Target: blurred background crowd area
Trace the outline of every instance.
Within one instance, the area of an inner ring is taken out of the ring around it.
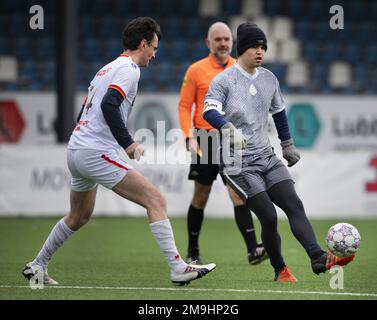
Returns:
[[[268,40],[268,49],[264,66],[274,72],[280,81],[283,92],[292,93],[339,94],[377,94],[377,1],[369,0],[352,1],[288,0],[184,0],[78,0],[78,22],[77,91],[86,91],[90,81],[99,68],[117,57],[122,50],[121,39],[122,30],[129,21],[138,16],[152,16],[160,23],[163,35],[156,58],[147,70],[142,71],[139,88],[140,92],[178,92],[186,69],[191,63],[208,55],[208,50],[204,41],[208,28],[213,22],[220,21],[228,23],[234,33],[239,23],[249,20],[257,23],[266,33]],[[56,0],[24,1],[16,0],[0,0],[0,91],[56,91],[56,43],[58,7]],[[44,8],[44,30],[31,30],[29,22],[32,15],[28,10],[36,3]],[[329,12],[331,5],[341,5],[344,11],[344,29],[331,29],[329,23],[333,14]],[[232,56],[236,56],[235,45]]]

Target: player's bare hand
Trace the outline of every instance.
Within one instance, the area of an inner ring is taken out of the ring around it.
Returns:
[[[134,159],[138,161],[139,161],[142,156],[144,156],[145,152],[144,148],[139,144],[135,142],[128,146],[127,149],[125,151],[130,159]]]
[[[198,143],[196,139],[191,137],[192,138],[187,139],[186,142],[186,150],[190,152],[192,152],[200,156],[202,153],[202,152]]]

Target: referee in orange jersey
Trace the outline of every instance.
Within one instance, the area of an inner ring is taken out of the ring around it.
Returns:
[[[218,74],[234,64],[236,60],[230,56],[233,43],[231,31],[225,23],[217,22],[210,26],[206,40],[206,44],[210,52],[208,56],[190,65],[186,72],[181,89],[179,104],[179,115],[180,125],[186,140],[186,149],[191,152],[196,158],[190,166],[189,179],[194,181],[194,194],[187,216],[189,244],[186,262],[198,261],[199,265],[203,262],[200,255],[198,239],[204,216],[204,211],[213,183],[219,172],[219,165],[212,160],[212,147],[216,148],[217,143],[212,139],[208,139],[208,145],[202,141],[203,148],[208,146],[208,150],[202,150],[200,146],[200,137],[195,134],[193,129],[210,131],[215,129],[209,123],[204,120],[202,115],[205,95],[213,78]],[[267,258],[263,245],[257,243],[251,212],[234,191],[228,186],[228,191],[234,206],[235,220],[247,246],[249,264],[257,264]],[[207,155],[205,163],[200,163],[200,159],[203,152]],[[192,121],[190,120],[194,103],[196,107]]]

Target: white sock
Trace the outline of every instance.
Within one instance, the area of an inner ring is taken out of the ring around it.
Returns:
[[[150,229],[156,240],[160,248],[163,253],[168,264],[172,273],[181,273],[186,269],[187,265],[182,259],[176,247],[172,228],[169,219],[162,220],[150,224]]]
[[[63,217],[54,227],[50,233],[44,244],[42,248],[33,262],[34,263],[41,266],[46,269],[49,262],[52,256],[58,249],[74,232],[68,227],[64,221]]]

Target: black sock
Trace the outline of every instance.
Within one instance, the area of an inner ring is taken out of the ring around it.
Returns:
[[[254,226],[251,213],[247,206],[243,205],[239,206],[234,207],[235,219],[238,227],[243,237],[247,247],[248,252],[250,252],[257,247],[257,243]]]
[[[190,205],[188,212],[187,218],[188,234],[189,242],[188,251],[191,252],[198,253],[199,249],[199,247],[198,240],[203,220],[204,216],[204,210],[202,209],[198,209]]]

